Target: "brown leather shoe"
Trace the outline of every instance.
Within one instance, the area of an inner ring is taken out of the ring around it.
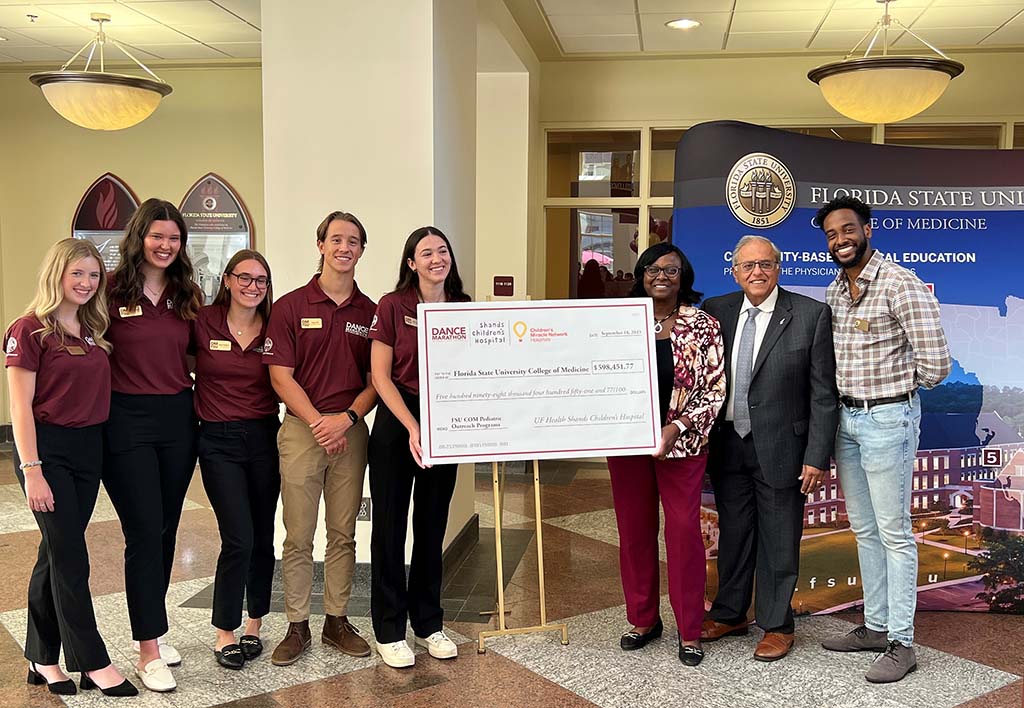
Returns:
[[[278,666],[287,666],[295,663],[300,657],[311,645],[311,637],[308,620],[298,622],[291,622],[284,638],[273,652],[271,660],[272,664]]]
[[[794,634],[790,633],[788,634],[776,632],[767,632],[759,643],[754,653],[754,659],[760,661],[769,662],[778,660],[786,656],[794,645]]]
[[[743,636],[748,634],[749,630],[748,623],[744,622],[733,625],[721,623],[710,619],[705,619],[702,624],[700,639],[703,641],[715,641],[726,636]]]
[[[369,645],[360,635],[358,630],[348,621],[347,616],[338,616],[326,615],[322,633],[322,642],[338,649],[348,655],[355,657],[365,657],[370,655],[371,651]]]

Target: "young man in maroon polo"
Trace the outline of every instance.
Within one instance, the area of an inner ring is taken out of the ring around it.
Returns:
[[[309,613],[313,571],[313,542],[321,494],[325,501],[327,544],[324,567],[324,621],[322,641],[352,656],[369,656],[370,647],[346,618],[355,561],[355,525],[362,494],[367,455],[368,429],[363,419],[376,403],[377,395],[370,381],[370,353],[369,328],[376,304],[359,291],[354,279],[355,267],[366,245],[366,230],[353,214],[332,211],[317,228],[317,243],[321,258],[319,271],[308,284],[284,296],[274,305],[264,346],[263,361],[270,366],[271,383],[288,410],[278,436],[283,514],[286,532],[282,560],[288,632],[271,657],[275,665],[292,665],[310,645]]]

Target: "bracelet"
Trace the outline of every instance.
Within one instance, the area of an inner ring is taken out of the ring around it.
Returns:
[[[43,463],[41,460],[32,461],[24,462],[19,465],[19,470],[24,471],[33,467],[41,467]]]
[[[679,429],[681,435],[687,433],[687,428],[681,420],[677,419],[671,422]]]
[[[350,418],[352,424],[354,425],[359,422],[359,417],[357,413],[353,409],[349,408],[344,411],[344,414]]]

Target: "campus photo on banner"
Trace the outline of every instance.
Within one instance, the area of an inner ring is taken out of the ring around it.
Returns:
[[[919,608],[1024,613],[1024,321],[1024,285],[1014,265],[1024,227],[1024,152],[893,147],[830,140],[736,122],[701,123],[683,134],[676,151],[671,240],[687,254],[696,272],[695,287],[708,297],[738,290],[730,269],[733,245],[745,234],[763,235],[782,250],[780,286],[823,301],[827,285],[839,275],[819,227],[813,221],[816,210],[835,197],[856,196],[873,209],[871,245],[888,259],[915,272],[940,300],[942,322],[954,361],[952,374],[934,390],[922,390],[921,438],[913,473],[911,511],[919,552]],[[862,594],[855,539],[849,528],[842,487],[833,467],[824,485],[807,500],[795,610],[806,612],[836,611],[858,605]],[[704,515],[715,526],[714,499],[707,489]],[[716,556],[712,528],[708,556]]]

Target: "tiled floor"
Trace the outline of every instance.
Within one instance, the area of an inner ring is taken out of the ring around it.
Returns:
[[[487,654],[477,654],[475,639],[487,626],[478,614],[494,602],[493,506],[490,467],[480,467],[476,479],[481,543],[446,583],[444,600],[448,630],[461,646],[455,661],[439,662],[419,652],[415,668],[396,672],[374,658],[352,659],[314,641],[312,652],[291,668],[272,667],[266,654],[240,672],[229,672],[214,664],[208,604],[218,544],[215,521],[197,474],[182,521],[177,562],[168,601],[171,623],[169,638],[181,650],[185,663],[175,671],[180,688],[169,696],[146,693],[129,704],[137,706],[284,708],[314,706],[644,706],[842,708],[952,707],[1013,708],[1024,706],[1024,618],[980,613],[919,613],[917,624],[919,672],[888,688],[867,684],[861,676],[871,656],[826,654],[816,646],[822,636],[851,626],[857,615],[800,618],[797,649],[781,663],[763,664],[750,660],[758,632],[708,645],[708,656],[698,669],[683,668],[675,656],[671,615],[665,598],[666,636],[639,652],[624,654],[616,645],[626,625],[618,569],[618,547],[606,472],[599,461],[544,463],[541,468],[548,620],[568,622],[571,644],[562,647],[555,632],[489,640]],[[0,451],[0,618],[0,708],[104,706],[110,701],[94,693],[69,697],[65,703],[38,687],[27,686],[20,644],[24,641],[26,585],[39,538],[12,474],[9,455]],[[508,626],[537,625],[539,617],[532,469],[511,465],[506,470],[504,551]],[[88,534],[96,612],[114,661],[125,671],[133,662],[123,593],[122,540],[119,525],[109,505],[102,499]],[[358,576],[353,597],[353,621],[367,635],[372,634],[363,610],[365,577]],[[281,612],[271,612],[264,623],[264,638],[271,647],[282,635],[286,622]],[[313,620],[314,639],[320,623]]]

